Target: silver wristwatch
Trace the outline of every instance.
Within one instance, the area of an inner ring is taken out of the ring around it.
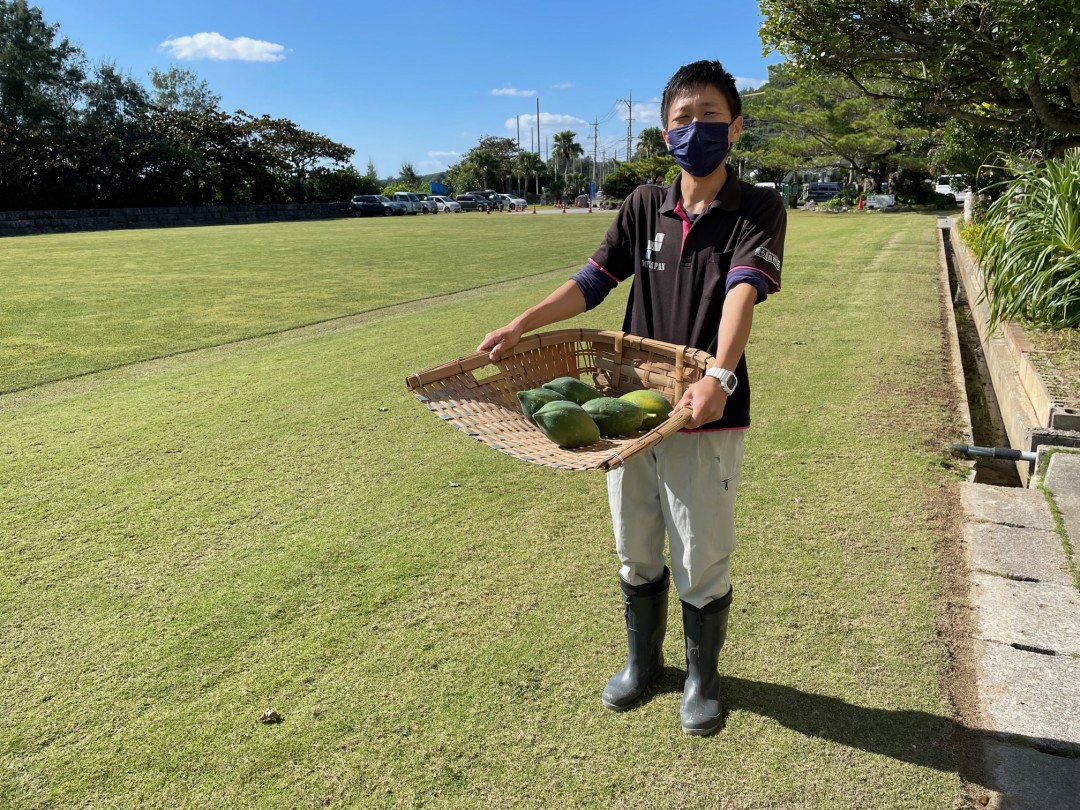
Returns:
[[[705,372],[706,376],[715,378],[720,384],[722,388],[728,396],[732,395],[737,386],[738,380],[734,372],[721,368],[710,368]]]

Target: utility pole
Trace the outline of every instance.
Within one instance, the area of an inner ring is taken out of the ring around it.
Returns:
[[[630,92],[627,99],[617,99],[617,102],[621,102],[627,104],[628,108],[628,122],[627,145],[627,161],[631,153],[632,135],[632,92]]]
[[[540,153],[541,143],[540,118],[540,106],[539,99],[537,96],[536,105],[536,146],[538,157]]]
[[[594,146],[592,166],[592,178],[594,185],[598,180],[597,168],[598,133],[598,120],[594,118]]]
[[[520,116],[516,114],[515,118],[517,130],[517,146],[519,150],[521,145],[520,126]]]

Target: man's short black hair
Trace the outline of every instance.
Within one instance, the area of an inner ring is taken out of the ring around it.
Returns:
[[[662,95],[661,110],[662,128],[667,129],[668,112],[671,102],[679,95],[689,90],[711,85],[717,88],[727,99],[733,120],[741,115],[741,98],[732,75],[724,69],[719,61],[711,60],[702,60],[682,66],[670,79]]]

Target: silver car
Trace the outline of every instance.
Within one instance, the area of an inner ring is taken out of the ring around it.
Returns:
[[[462,206],[457,201],[453,200],[446,196],[442,195],[432,195],[429,199],[434,200],[437,206],[437,210],[449,213],[458,213],[462,212]]]

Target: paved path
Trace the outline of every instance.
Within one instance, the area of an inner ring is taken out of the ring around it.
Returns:
[[[1052,453],[1041,488],[1010,488],[971,483],[964,490],[965,544],[971,576],[971,599],[974,610],[976,673],[985,765],[988,807],[1007,810],[1080,810],[1080,597],[1074,573],[1080,566],[1080,454]]]

